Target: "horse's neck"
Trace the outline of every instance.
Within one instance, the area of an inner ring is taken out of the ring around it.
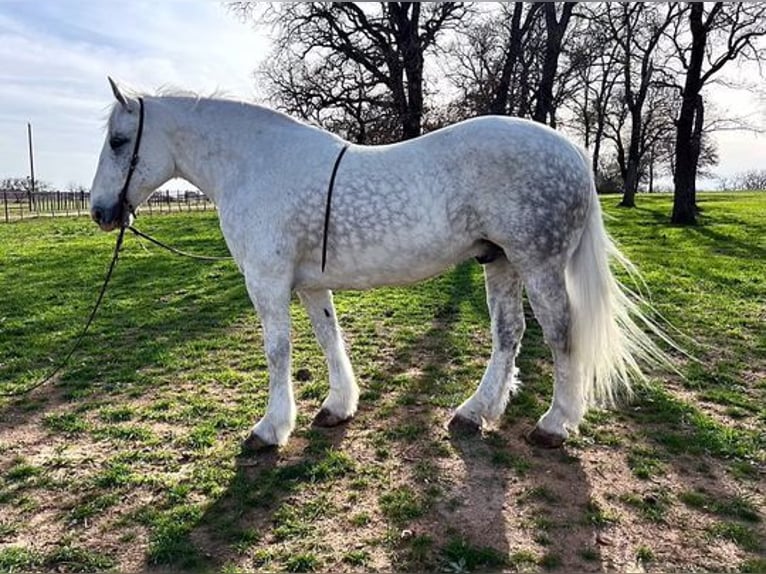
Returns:
[[[318,135],[318,130],[298,122],[282,114],[262,107],[220,100],[194,100],[186,98],[163,98],[166,107],[172,116],[169,129],[176,165],[176,176],[181,177],[195,185],[217,204],[221,201],[225,190],[241,184],[243,174],[251,172],[260,162],[268,167],[270,160],[269,155],[275,147],[275,141],[288,146],[290,138],[299,139]]]

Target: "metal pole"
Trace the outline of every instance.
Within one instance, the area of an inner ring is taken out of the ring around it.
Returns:
[[[30,166],[30,180],[31,186],[29,198],[29,202],[30,212],[32,209],[32,198],[35,191],[34,159],[33,148],[32,132],[32,128],[31,123],[27,123],[28,131],[29,160]]]

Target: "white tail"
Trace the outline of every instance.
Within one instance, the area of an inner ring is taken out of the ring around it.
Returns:
[[[638,277],[638,272],[626,257],[622,255],[607,234],[603,224],[600,205],[594,189],[588,219],[579,244],[567,265],[566,274],[567,289],[570,299],[570,347],[574,364],[578,367],[585,400],[589,404],[613,404],[617,396],[631,393],[631,380],[645,381],[646,377],[638,363],[673,367],[669,358],[642,329],[640,324],[673,347],[678,347],[639,309],[640,297],[624,289],[612,274],[609,266],[610,258],[616,260],[633,276]]]

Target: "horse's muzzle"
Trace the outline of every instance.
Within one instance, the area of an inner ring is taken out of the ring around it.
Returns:
[[[107,207],[98,205],[91,207],[91,217],[100,227],[104,231],[111,231],[119,227],[120,221],[121,211],[118,204],[114,205],[115,206]]]

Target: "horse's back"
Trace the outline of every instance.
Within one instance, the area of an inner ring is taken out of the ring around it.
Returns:
[[[414,139],[380,149],[377,168],[381,173],[388,172],[394,177],[410,178],[419,191],[407,195],[418,205],[422,196],[446,211],[451,233],[463,237],[481,237],[502,245],[508,250],[544,257],[567,250],[582,228],[593,193],[593,181],[588,160],[583,151],[560,133],[544,125],[527,120],[502,116],[484,116],[461,122]]]

